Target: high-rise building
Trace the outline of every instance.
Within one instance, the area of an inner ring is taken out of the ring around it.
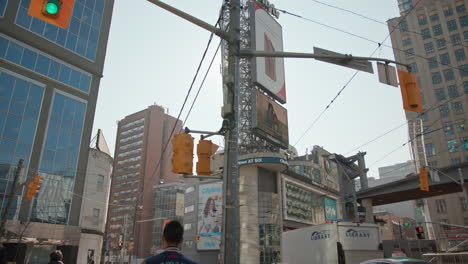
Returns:
[[[466,53],[466,45],[468,41],[468,13],[466,0],[398,0],[400,11],[400,17],[390,19],[388,23],[395,57],[397,61],[411,65],[412,71],[417,75],[425,114],[421,116],[415,113],[406,112],[406,116],[409,123],[409,133],[412,140],[413,153],[419,166],[424,165],[426,159],[429,166],[438,168],[458,164],[464,161],[468,161],[468,132],[465,128],[465,124],[468,118],[468,102],[466,94],[468,94],[468,61]],[[463,225],[468,222],[468,211],[464,210],[461,192],[427,199],[424,203],[426,208],[426,221],[429,214],[434,222],[446,222]],[[443,234],[442,230],[436,226],[428,226],[429,238],[439,234]],[[415,136],[423,131],[423,136]]]
[[[30,262],[25,256],[36,256],[35,262],[47,261],[46,253],[58,245],[64,253],[66,263],[72,263],[76,260],[80,233],[79,229],[80,215],[90,141],[100,81],[102,77],[114,0],[74,0],[69,27],[65,29],[52,25],[28,15],[30,0],[0,1],[0,161],[2,168],[0,175],[0,210],[4,212],[7,201],[7,195],[12,186],[13,177],[12,169],[20,159],[25,160],[19,183],[38,173],[42,178],[39,194],[30,201],[24,200],[25,190],[18,192],[9,211],[9,220],[6,225],[7,229],[17,224],[30,223],[21,236],[27,238],[34,238],[41,246],[30,244],[19,251],[20,263]],[[18,235],[10,230],[9,237]]]
[[[154,191],[153,187],[159,184],[179,181],[180,175],[172,173],[171,168],[172,145],[170,137],[175,125],[174,134],[178,134],[182,126],[180,121],[166,113],[163,107],[152,105],[146,109],[127,116],[118,122],[118,127],[115,147],[114,166],[112,181],[107,228],[110,244],[111,255],[117,256],[143,258],[151,255],[153,221],[141,221],[153,218],[154,198]],[[129,251],[128,242],[133,242],[133,249]]]

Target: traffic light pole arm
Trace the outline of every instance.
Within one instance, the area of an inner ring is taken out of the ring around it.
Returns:
[[[162,2],[158,0],[146,0],[178,16],[194,24],[211,32],[225,40],[229,40],[229,36],[228,36],[227,32],[224,31],[201,20],[191,15],[173,7]]]
[[[206,134],[206,137],[205,135],[201,135],[201,138],[202,140],[215,135],[224,135],[224,128],[222,128],[218,131],[217,132],[205,131],[192,130],[187,127],[185,127],[184,132],[188,134],[191,133],[202,134]]]
[[[403,63],[387,59],[381,58],[363,57],[359,57],[346,54],[342,56],[330,55],[322,55],[310,53],[286,52],[282,52],[276,51],[274,52],[264,51],[244,50],[240,50],[239,56],[244,57],[272,57],[295,58],[303,58],[324,59],[328,59],[341,60],[347,62],[354,60],[376,61],[383,62],[387,64],[392,63],[410,68],[410,65]]]

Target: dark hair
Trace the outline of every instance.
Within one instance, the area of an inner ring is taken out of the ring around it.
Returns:
[[[210,196],[207,200],[206,204],[205,205],[204,211],[203,212],[205,217],[208,216],[209,210],[209,206],[211,203],[212,201],[213,203],[213,211],[216,211],[215,202],[214,204],[214,199],[211,197]]]
[[[172,244],[179,244],[182,242],[183,238],[184,229],[180,222],[176,220],[174,220],[166,224],[165,229],[164,227],[163,235],[167,243]]]
[[[53,261],[61,261],[63,259],[63,255],[61,251],[59,250],[54,250],[50,255],[50,260]]]

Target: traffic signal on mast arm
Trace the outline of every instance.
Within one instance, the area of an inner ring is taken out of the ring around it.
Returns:
[[[198,144],[197,145],[197,152],[198,160],[196,165],[196,169],[197,175],[210,175],[214,172],[212,171],[211,170],[211,156],[215,153],[219,146],[215,144],[213,144],[211,140],[200,140]]]
[[[429,191],[428,172],[428,170],[424,168],[420,168],[419,170],[420,184],[420,190],[425,191]]]
[[[425,239],[425,237],[423,227],[419,226],[415,228],[417,229],[416,230],[417,238],[420,239]]]
[[[57,26],[65,29],[68,28],[73,8],[74,0],[31,0],[30,5],[28,11],[28,15]]]
[[[193,166],[193,152],[194,138],[190,134],[184,133],[180,133],[182,134],[175,135],[172,141],[173,145],[173,151],[174,151],[172,159],[172,172],[180,174],[188,174],[188,175],[192,174]]]
[[[38,190],[40,187],[40,183],[42,183],[41,177],[38,175],[36,176],[35,176],[33,180],[29,183],[27,187],[27,191],[26,195],[25,200],[29,201],[39,192]]]
[[[403,108],[408,111],[411,111],[419,113],[423,113],[423,109],[419,86],[415,74],[403,71],[398,70],[398,74],[400,87],[402,96],[403,104]]]

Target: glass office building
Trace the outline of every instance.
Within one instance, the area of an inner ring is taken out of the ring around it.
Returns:
[[[27,15],[31,0],[2,0],[0,4],[0,204],[0,211],[5,211],[7,196],[12,187],[12,182],[19,159],[23,159],[24,163],[19,182],[39,173],[43,180],[39,194],[30,201],[23,200],[24,191],[18,192],[8,213],[10,225],[16,221],[30,221],[36,231],[32,233],[24,232],[26,237],[48,240],[53,239],[57,241],[74,240],[73,236],[67,238],[58,236],[50,237],[52,225],[63,225],[64,230],[78,226],[85,173],[99,84],[102,74],[114,0],[75,0],[69,26],[66,30]],[[68,246],[76,246],[71,241]]]

